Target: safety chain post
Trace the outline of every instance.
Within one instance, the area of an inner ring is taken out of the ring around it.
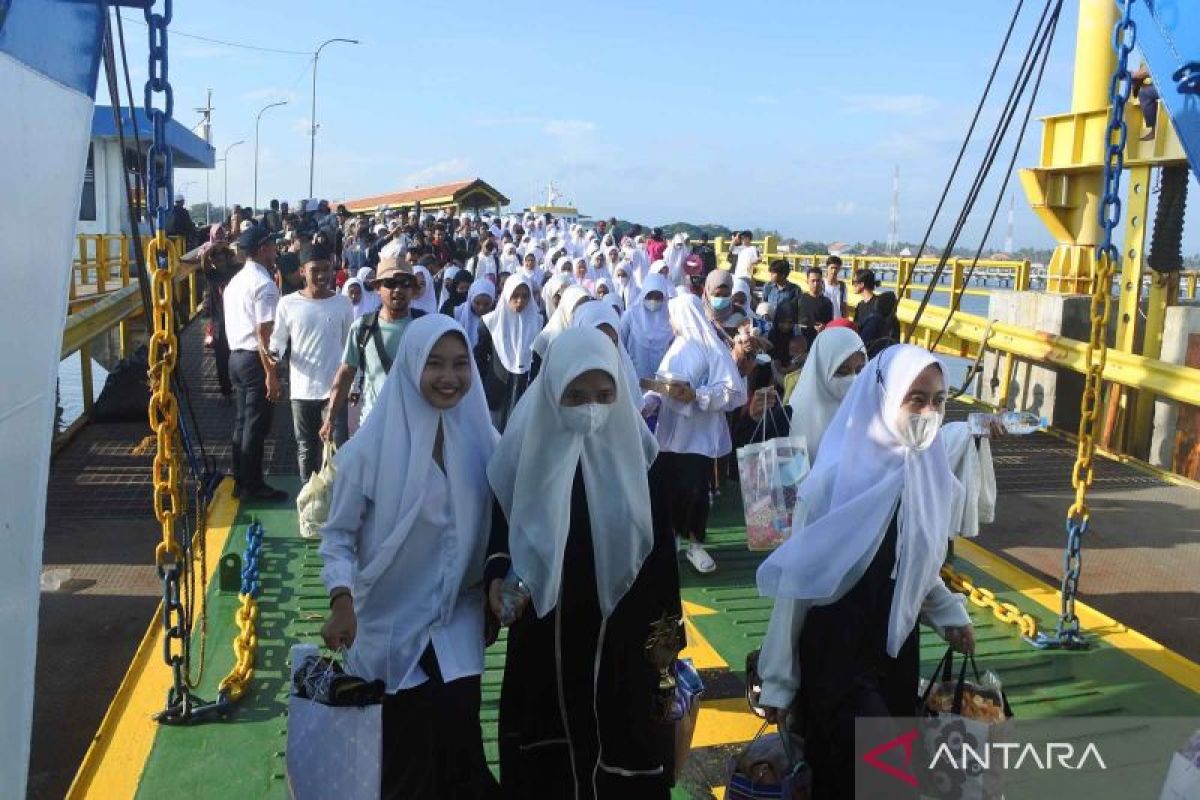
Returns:
[[[254,674],[257,645],[257,623],[259,614],[257,600],[261,592],[260,573],[260,556],[264,532],[261,523],[255,519],[246,531],[246,545],[243,556],[242,580],[239,596],[240,604],[235,617],[239,631],[233,642],[235,661],[228,675],[219,684],[218,705],[223,706],[236,702],[243,697]]]
[[[1106,151],[1099,219],[1103,237],[1097,248],[1095,270],[1091,290],[1090,315],[1091,328],[1086,353],[1087,370],[1081,404],[1077,456],[1071,476],[1076,498],[1067,512],[1066,527],[1067,539],[1064,560],[1060,616],[1055,634],[1038,636],[1037,645],[1044,648],[1084,649],[1089,646],[1081,631],[1075,607],[1081,568],[1081,545],[1089,526],[1088,492],[1093,482],[1095,437],[1102,398],[1102,376],[1107,354],[1106,336],[1111,304],[1112,273],[1121,257],[1112,239],[1121,217],[1120,185],[1124,167],[1124,152],[1128,135],[1125,113],[1132,91],[1133,81],[1127,64],[1136,44],[1136,25],[1130,16],[1134,0],[1122,0],[1120,18],[1114,28],[1113,41],[1118,57],[1109,92],[1110,111],[1106,132]]]

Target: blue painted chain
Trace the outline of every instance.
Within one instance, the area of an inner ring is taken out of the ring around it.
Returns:
[[[261,593],[260,572],[260,558],[261,548],[264,532],[260,522],[254,521],[246,531],[246,547],[244,551],[242,573],[241,594],[257,599]]]
[[[144,108],[152,127],[152,138],[147,157],[147,210],[154,222],[156,232],[166,229],[167,215],[172,206],[173,184],[173,154],[167,139],[167,126],[173,115],[173,91],[169,81],[167,28],[172,18],[172,0],[164,0],[162,14],[152,12],[153,1],[146,5],[145,18],[149,33],[148,75],[144,91]],[[160,109],[154,106],[154,96],[161,92],[163,105]]]

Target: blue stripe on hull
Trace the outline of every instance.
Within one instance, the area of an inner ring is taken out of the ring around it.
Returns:
[[[106,4],[103,0],[0,0],[0,51],[55,81],[89,97],[93,97],[97,78]]]

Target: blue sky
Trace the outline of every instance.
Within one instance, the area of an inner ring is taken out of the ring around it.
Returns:
[[[352,197],[479,175],[522,206],[535,201],[551,179],[586,213],[660,223],[681,220],[774,228],[803,239],[886,239],[893,168],[901,172],[900,236],[920,240],[1016,1],[1010,0],[863,0],[720,3],[709,0],[575,4],[516,2],[409,3],[366,0],[340,4],[302,0],[250,4],[213,0],[176,4],[173,28],[181,32],[283,50],[309,51],[329,36],[360,39],[359,46],[333,44],[320,56],[315,193],[330,198]],[[308,56],[258,52],[175,36],[170,44],[177,119],[192,125],[208,88],[213,89],[214,141],[220,156],[229,143],[244,138],[229,160],[229,201],[247,203],[252,199],[254,116],[264,104],[286,98],[290,105],[265,112],[261,130],[259,200],[307,195],[311,60]],[[1035,115],[1069,110],[1076,3],[1068,0]],[[1045,246],[1053,242],[1025,206],[1015,177],[1008,191],[1017,194],[1015,244]],[[138,96],[145,73],[145,27],[126,25]],[[204,173],[181,170],[177,186],[197,202],[205,198]],[[1018,165],[1033,165],[1040,131],[1032,122]],[[1032,1],[1014,40],[1023,44],[1033,26]],[[222,201],[223,168],[212,173],[212,201]],[[992,249],[1003,245],[1004,211],[989,241]],[[994,201],[999,175],[982,198],[977,216]],[[986,136],[1000,107],[997,100],[981,128]],[[1194,224],[1186,252],[1200,249]],[[967,228],[976,243],[982,225]]]

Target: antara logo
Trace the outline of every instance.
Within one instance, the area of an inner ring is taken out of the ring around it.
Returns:
[[[948,743],[943,742],[938,747],[930,764],[930,770],[942,766],[958,770],[991,769],[993,753],[998,755],[997,767],[1006,770],[1016,770],[1026,765],[1042,770],[1058,769],[1081,770],[1089,765],[1101,769],[1108,769],[1095,743],[1088,743],[1077,756],[1075,744],[1062,742],[1047,742],[1040,748],[1032,743],[1002,742],[988,743],[977,749],[965,742],[960,743],[957,756]]]
[[[918,732],[914,729],[876,747],[866,753],[863,757],[866,762],[883,773],[899,780],[914,788],[918,788],[918,781],[916,776],[904,770],[880,760],[880,755],[896,748],[903,748],[903,765],[906,769],[911,765],[913,748]]]

